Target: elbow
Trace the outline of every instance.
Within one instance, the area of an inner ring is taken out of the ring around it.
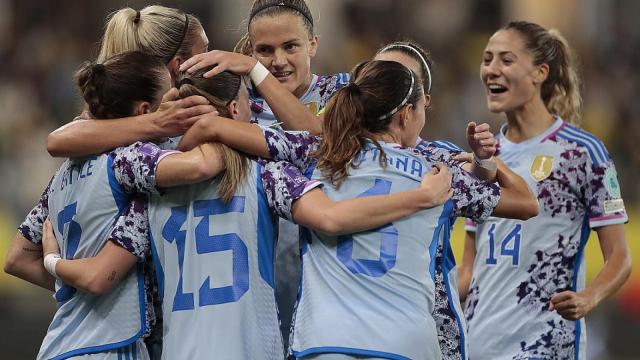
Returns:
[[[4,266],[3,268],[5,273],[11,275],[19,277],[20,269],[19,262],[15,259],[11,257],[7,257],[5,260]]]
[[[104,276],[99,276],[97,272],[92,271],[87,274],[85,279],[78,285],[79,288],[88,293],[92,295],[97,296],[103,295],[109,292],[113,288],[113,283],[104,278]]]
[[[329,236],[333,237],[343,235],[347,232],[346,226],[342,225],[337,219],[335,219],[330,216],[325,216],[321,223],[322,229],[319,230]]]
[[[64,155],[64,151],[63,147],[64,143],[57,134],[54,133],[50,133],[47,138],[47,150],[49,154],[53,157],[60,157]]]
[[[539,204],[538,202],[535,198],[531,197],[533,198],[528,201],[527,201],[525,205],[522,207],[521,220],[527,220],[531,218],[536,217],[539,213]]]

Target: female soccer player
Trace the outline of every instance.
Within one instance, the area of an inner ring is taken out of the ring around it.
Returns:
[[[525,221],[491,218],[483,224],[469,226],[460,278],[461,299],[466,296],[465,311],[469,328],[469,354],[474,359],[585,359],[586,341],[584,316],[604,299],[616,292],[629,275],[631,262],[623,225],[627,220],[614,165],[601,141],[575,125],[579,119],[580,100],[578,79],[571,50],[559,33],[528,22],[512,22],[496,32],[490,39],[484,51],[480,74],[485,87],[489,111],[506,114],[507,121],[498,135],[498,156],[525,179],[540,203],[540,214],[535,218]],[[604,267],[593,282],[585,289],[584,248],[592,228],[597,232],[605,262]]]
[[[442,204],[447,198],[450,179],[444,167],[441,174],[428,176],[422,189],[402,193],[334,203],[319,190],[310,190],[319,183],[309,181],[292,166],[280,163],[261,165],[233,152],[223,156],[227,169],[224,177],[188,187],[165,189],[162,196],[151,196],[149,223],[142,211],[146,204],[134,203],[130,208],[130,215],[118,224],[112,238],[133,254],[149,248],[146,229],[150,228],[154,259],[164,299],[163,305],[164,319],[163,356],[167,358],[207,359],[214,353],[223,358],[282,359],[283,352],[273,291],[273,223],[268,207],[313,229],[334,234],[355,232],[383,225],[424,208]],[[239,76],[225,72],[210,79],[195,76],[181,80],[180,92],[183,96],[198,94],[210,100],[222,115],[249,121],[249,112],[246,91]],[[120,261],[104,251],[90,259],[58,261],[54,269],[57,275],[74,285],[82,286],[92,277],[88,273],[96,272],[103,274],[101,282],[108,286],[110,273],[126,273],[135,262],[135,256],[127,254]],[[159,168],[175,155],[167,155],[158,161],[157,181],[165,183]],[[45,251],[57,251],[57,242],[49,240],[49,244],[45,243]],[[198,300],[194,298],[194,291],[199,285]],[[210,226],[214,231],[221,235],[210,235]],[[223,284],[229,279],[230,286],[214,286]],[[230,255],[230,264],[225,259],[224,254]]]
[[[42,255],[35,255],[40,249],[43,221],[50,216],[66,259],[89,257],[94,255],[103,247],[105,237],[120,212],[126,209],[130,195],[136,192],[154,192],[156,172],[170,172],[170,180],[177,173],[185,172],[192,175],[178,183],[201,180],[220,167],[213,162],[203,163],[200,148],[180,155],[189,160],[188,166],[157,168],[151,166],[163,155],[157,145],[137,143],[125,148],[119,148],[103,154],[66,161],[52,178],[40,201],[21,226],[8,256],[4,271],[53,290],[53,278],[44,275],[46,269],[50,270],[59,257],[47,256],[42,268]],[[88,283],[83,293],[59,280],[55,284],[55,297],[58,307],[38,355],[38,359],[63,358],[82,355],[103,359],[112,359],[132,356],[147,359],[148,355],[142,338],[148,334],[153,318],[145,292],[147,285],[140,265],[135,271],[110,274],[110,282],[119,283],[115,290],[102,296],[94,296],[101,292]],[[170,88],[170,76],[165,64],[153,56],[134,52],[117,55],[101,64],[86,64],[77,74],[78,83],[91,116],[107,119],[143,114],[157,109],[163,94]],[[30,256],[39,259],[39,267],[20,250],[30,250]],[[174,157],[163,163],[166,167],[178,158]],[[111,247],[111,251],[122,254],[124,250]],[[213,168],[208,171],[199,171],[208,166]]]
[[[442,358],[432,313],[435,307],[436,256],[439,247],[448,241],[451,218],[460,212],[482,217],[491,213],[526,218],[535,215],[538,206],[523,181],[498,162],[497,180],[503,185],[500,201],[497,187],[477,180],[454,164],[452,151],[434,147],[424,154],[401,146],[413,146],[424,123],[424,98],[421,85],[410,70],[395,62],[373,61],[357,68],[352,84],[340,90],[330,102],[326,112],[322,140],[304,133],[293,134],[267,128],[262,129],[217,118],[209,124],[197,124],[184,135],[187,143],[200,136],[211,137],[249,152],[280,159],[288,159],[325,184],[325,190],[332,199],[388,193],[413,187],[417,178],[436,161],[447,162],[454,177],[454,195],[449,205],[420,213],[371,232],[340,237],[325,236],[316,232],[306,232],[303,254],[303,275],[301,297],[296,316],[292,349],[296,357],[302,357],[337,353],[368,357],[397,358]],[[386,324],[395,331],[389,332],[374,324]],[[259,139],[264,130],[264,139]]]
[[[106,25],[97,62],[101,63],[106,59],[125,51],[138,51],[159,57],[166,65],[173,81],[177,78],[179,65],[193,55],[206,51],[208,47],[208,40],[200,21],[194,16],[177,9],[156,5],[152,5],[137,11],[131,8],[123,8],[111,14]],[[140,140],[146,141],[180,135],[187,129],[203,114],[214,110],[202,97],[191,97],[184,99],[176,99],[177,92],[173,90],[167,93],[158,111],[128,119],[120,119],[107,122],[91,120],[82,114],[79,118],[83,121],[73,121],[50,134],[47,145],[48,151],[54,156],[68,157],[99,153],[121,146],[125,146]],[[124,137],[127,141],[119,141]]]

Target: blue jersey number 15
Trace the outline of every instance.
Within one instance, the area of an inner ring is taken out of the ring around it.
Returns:
[[[193,216],[202,218],[194,230],[196,255],[231,250],[233,259],[233,284],[228,286],[211,288],[209,275],[202,283],[198,292],[198,305],[201,307],[238,301],[249,289],[249,276],[248,253],[247,247],[241,238],[235,233],[216,235],[209,235],[210,220],[213,216],[234,212],[244,213],[245,197],[235,195],[227,205],[219,199],[194,201],[193,206]],[[190,310],[194,309],[194,294],[190,292],[185,292],[183,287],[184,267],[185,260],[198,261],[189,254],[185,254],[185,244],[187,237],[187,232],[194,229],[180,230],[187,219],[187,206],[179,206],[171,209],[171,216],[165,224],[162,231],[162,235],[167,242],[176,244],[178,254],[179,278],[173,304],[172,311]]]

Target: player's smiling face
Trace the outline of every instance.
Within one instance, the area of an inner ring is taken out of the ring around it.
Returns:
[[[265,16],[254,19],[250,26],[250,34],[253,56],[259,61],[291,92],[298,97],[302,96],[310,85],[312,78],[310,67],[311,58],[315,56],[317,48],[317,40],[315,36],[309,39],[309,35],[300,17],[293,14],[286,13],[275,16]]]
[[[515,30],[499,30],[490,39],[483,53],[483,58],[480,68],[480,75],[485,87],[488,109],[494,113],[515,111],[527,105],[536,97],[540,97],[540,84],[535,75],[539,75],[539,66],[534,65],[532,53],[525,47],[524,38]]]

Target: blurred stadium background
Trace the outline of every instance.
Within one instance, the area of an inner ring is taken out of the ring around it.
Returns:
[[[584,105],[583,127],[603,140],[615,160],[631,220],[627,227],[627,237],[635,258],[639,253],[640,226],[634,221],[640,214],[640,146],[640,103],[636,97],[640,92],[640,26],[636,23],[640,12],[640,2],[632,0],[351,0],[308,0],[315,17],[320,46],[311,68],[319,74],[347,71],[358,62],[370,58],[378,47],[386,42],[407,37],[417,40],[433,53],[435,63],[434,106],[428,117],[423,136],[430,139],[448,139],[463,144],[465,125],[469,120],[490,122],[495,131],[503,119],[487,112],[478,73],[482,49],[491,34],[508,20],[523,19],[561,29],[579,55],[584,83]],[[80,107],[79,97],[72,80],[73,71],[82,61],[96,57],[105,17],[111,12],[125,6],[140,8],[152,3],[142,1],[20,0],[0,0],[0,172],[2,176],[0,191],[0,259],[4,256],[18,224],[34,204],[59,162],[49,157],[45,149],[46,134],[72,119]],[[34,359],[54,309],[54,302],[49,293],[0,272],[0,359]],[[590,359],[640,359],[640,272],[636,265],[631,278],[616,297],[609,300],[588,316]],[[159,2],[192,13],[201,19],[213,48],[230,50],[246,28],[245,16],[250,6],[251,0],[185,0]],[[603,264],[596,237],[592,237],[587,250],[589,279],[593,278]],[[459,222],[453,240],[457,256],[462,252],[462,230]]]

